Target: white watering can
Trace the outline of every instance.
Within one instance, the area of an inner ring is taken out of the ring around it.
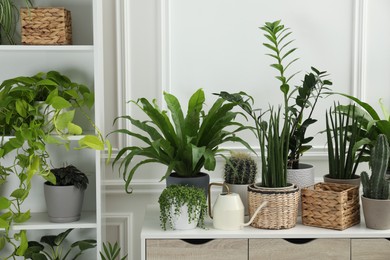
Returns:
[[[213,220],[213,225],[215,229],[228,230],[239,230],[246,226],[250,225],[252,223],[256,216],[263,207],[268,203],[265,201],[258,207],[248,223],[244,223],[244,206],[238,193],[230,193],[229,188],[226,184],[216,183],[210,183],[208,189],[208,199],[209,215]],[[213,208],[211,206],[211,186],[215,185],[220,186],[225,186],[227,192],[222,192],[217,198]]]

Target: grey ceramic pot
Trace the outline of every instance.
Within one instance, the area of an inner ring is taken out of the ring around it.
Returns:
[[[365,221],[367,228],[375,229],[380,230],[385,230],[390,229],[390,200],[384,200],[372,199],[361,196],[363,210]]]
[[[81,211],[83,203],[84,197],[84,190],[79,189],[74,186],[55,186],[44,183],[44,192],[49,220],[52,222],[60,223],[73,222],[79,220],[81,215]]]
[[[360,186],[360,176],[357,176],[357,178],[351,179],[338,179],[330,178],[328,173],[328,175],[324,175],[324,181],[327,182],[343,184],[348,184],[358,186]]]
[[[203,189],[205,193],[205,194],[207,198],[208,191],[208,187],[210,180],[210,178],[208,174],[200,172],[197,176],[193,177],[183,177],[179,176],[175,173],[170,174],[166,179],[166,184],[167,186],[174,185],[185,185],[198,187]]]

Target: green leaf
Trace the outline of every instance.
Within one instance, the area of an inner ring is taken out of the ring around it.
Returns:
[[[8,209],[10,207],[11,203],[12,202],[5,197],[0,197],[0,210]]]
[[[0,250],[1,252],[4,248],[6,244],[6,240],[5,237],[0,237]]]
[[[17,214],[14,219],[15,223],[23,223],[30,219],[31,218],[30,211],[29,209],[27,212],[23,213]]]
[[[20,234],[19,239],[20,237],[20,244],[17,250],[16,251],[16,255],[19,256],[23,256],[25,251],[27,250],[28,246],[28,241],[27,237],[26,232],[27,231],[23,230],[18,234]]]
[[[15,198],[20,199],[24,197],[25,197],[28,192],[27,190],[23,189],[17,189],[13,191],[10,196]]]
[[[100,139],[96,136],[90,135],[86,135],[86,136],[79,140],[79,144],[80,148],[90,148],[96,150],[104,150],[104,144],[101,139]]]
[[[67,126],[68,132],[69,134],[76,135],[81,135],[83,131],[81,127],[80,126],[70,122],[70,124],[69,122]]]
[[[57,129],[62,130],[66,129],[71,122],[72,122],[74,118],[75,110],[71,110],[71,111],[62,112],[55,117],[55,125]]]
[[[4,229],[8,229],[9,227],[9,222],[5,220],[2,218],[0,218],[0,228]]]
[[[58,96],[54,96],[50,101],[50,105],[55,109],[59,110],[68,108],[72,107],[71,103],[62,97]]]

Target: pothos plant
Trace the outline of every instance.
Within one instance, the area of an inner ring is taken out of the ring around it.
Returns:
[[[163,230],[167,230],[167,226],[173,229],[173,220],[175,217],[180,215],[181,207],[186,204],[188,211],[188,222],[190,222],[198,220],[198,227],[204,227],[204,219],[207,214],[207,209],[206,196],[202,188],[195,187],[191,186],[175,185],[170,185],[164,189],[160,196],[158,200],[160,207],[160,216],[161,226]],[[175,210],[171,211],[172,206]]]
[[[0,251],[7,243],[15,247],[13,255],[22,255],[27,246],[26,232],[22,230],[13,237],[8,236],[13,223],[22,223],[30,219],[30,210],[23,212],[21,206],[28,196],[31,189],[31,181],[34,175],[38,175],[55,184],[56,178],[50,170],[50,155],[46,150],[48,144],[63,145],[68,149],[70,144],[69,135],[82,135],[82,128],[73,122],[76,111],[80,111],[94,127],[96,134],[83,136],[79,141],[79,145],[76,149],[90,148],[97,150],[103,150],[106,144],[110,152],[110,143],[104,139],[101,133],[83,109],[90,109],[94,103],[93,93],[84,85],[73,82],[66,76],[56,71],[50,71],[46,73],[39,73],[33,76],[22,76],[6,80],[0,85],[0,124],[2,131],[2,135],[0,151],[1,163],[0,171],[1,181],[5,182],[10,174],[16,176],[19,183],[9,195],[0,197],[0,208],[2,212],[0,216],[0,228],[4,228],[5,232],[0,235]],[[14,157],[13,163],[5,166],[5,158]],[[16,245],[19,240],[20,246]]]

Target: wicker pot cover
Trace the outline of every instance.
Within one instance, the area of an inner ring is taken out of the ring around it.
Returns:
[[[251,218],[255,211],[264,201],[267,201],[267,205],[263,208],[255,218],[251,225],[256,228],[269,229],[286,229],[294,227],[296,225],[298,212],[298,204],[300,195],[300,191],[297,185],[292,185],[288,187],[278,188],[265,188],[253,184],[248,187],[248,192],[249,214]]]

